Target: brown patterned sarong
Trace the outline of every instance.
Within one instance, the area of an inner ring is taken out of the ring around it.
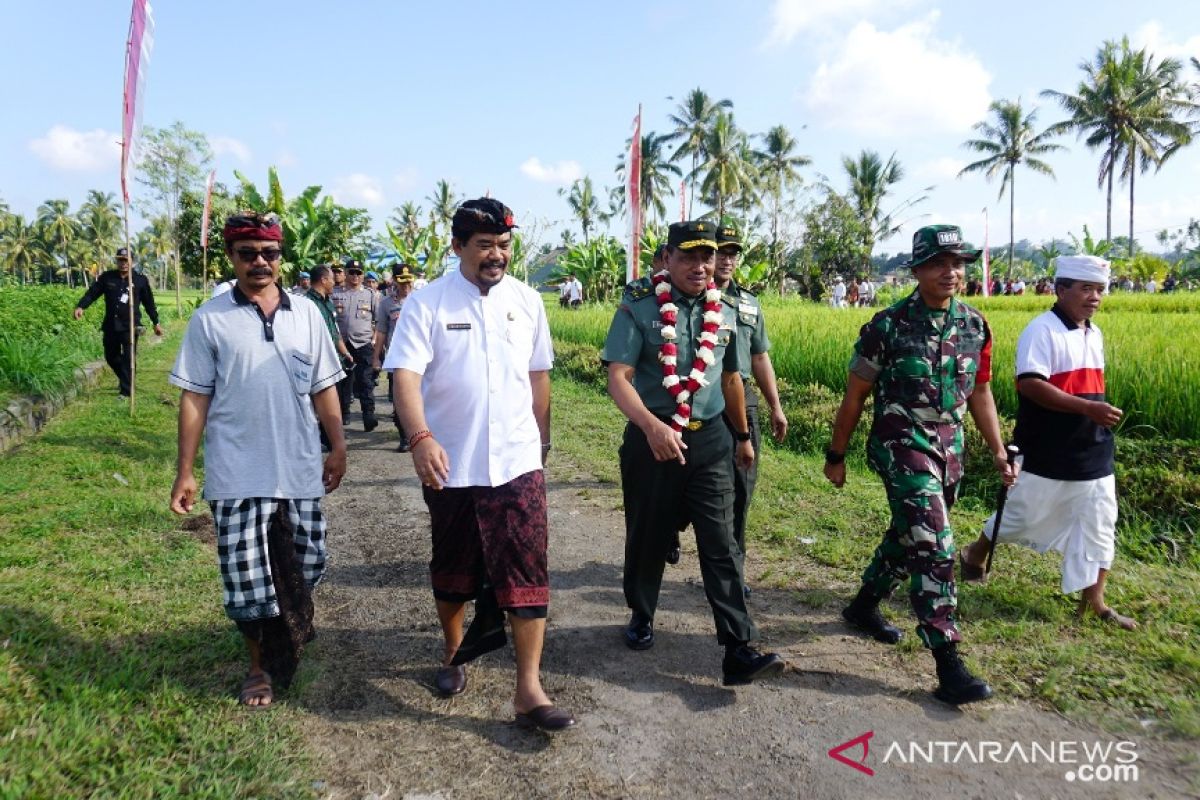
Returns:
[[[534,470],[499,486],[444,488],[438,491],[425,487],[424,498],[430,511],[432,532],[431,581],[435,598],[451,602],[465,602],[477,598],[481,584],[486,583],[493,587],[499,608],[511,609],[549,605],[549,585],[547,551],[548,536],[547,503],[543,471]]]

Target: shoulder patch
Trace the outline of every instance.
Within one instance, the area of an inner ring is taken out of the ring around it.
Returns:
[[[625,293],[628,298],[632,300],[638,300],[654,295],[654,289],[653,284],[650,278],[644,277],[627,283],[625,287]]]

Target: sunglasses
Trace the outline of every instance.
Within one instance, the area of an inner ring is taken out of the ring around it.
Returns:
[[[238,248],[234,251],[240,259],[247,263],[252,263],[260,256],[269,263],[275,262],[281,258],[282,254],[282,250],[277,248],[270,248],[261,250],[250,248]]]
[[[362,270],[351,269],[347,271],[347,275],[362,275],[364,274]]]

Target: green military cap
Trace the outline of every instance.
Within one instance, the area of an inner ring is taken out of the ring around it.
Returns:
[[[906,266],[915,268],[942,253],[953,253],[969,264],[975,261],[981,256],[981,250],[971,248],[971,245],[963,240],[961,229],[956,225],[938,224],[923,227],[916,231],[913,236],[912,255]]]
[[[723,248],[729,246],[736,246],[739,252],[743,249],[743,244],[740,232],[736,227],[730,224],[724,224],[717,227],[716,234],[717,248]]]
[[[706,247],[715,249],[717,245],[715,236],[716,226],[711,223],[703,221],[685,221],[671,224],[669,228],[667,247],[687,250],[699,247]]]

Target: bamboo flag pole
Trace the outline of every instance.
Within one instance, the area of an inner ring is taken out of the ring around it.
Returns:
[[[122,106],[122,142],[120,178],[123,202],[124,235],[130,263],[127,288],[129,307],[129,409],[132,417],[135,407],[136,343],[137,333],[135,321],[139,299],[136,292],[134,262],[129,229],[129,203],[128,176],[140,120],[140,96],[144,87],[143,62],[148,62],[153,42],[153,19],[149,0],[133,0],[129,32],[127,39]]]

